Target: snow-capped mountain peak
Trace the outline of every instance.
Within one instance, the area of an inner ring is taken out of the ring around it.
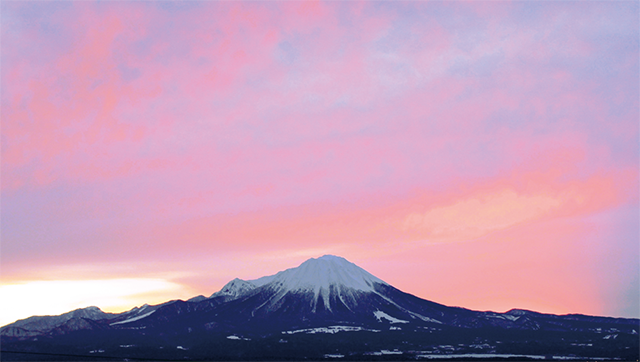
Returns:
[[[263,291],[269,294],[267,301],[261,304],[257,309],[266,310],[275,310],[279,308],[288,296],[295,295],[299,298],[309,301],[310,312],[316,313],[318,306],[322,305],[323,310],[332,311],[336,304],[343,305],[347,310],[357,306],[360,295],[368,293],[378,294],[376,287],[388,284],[354,264],[341,257],[330,255],[325,255],[321,257],[309,259],[296,268],[287,269],[276,274],[247,282],[257,287],[256,292]]]
[[[223,296],[230,297],[229,299],[234,299],[239,297],[256,288],[256,286],[250,282],[237,278],[236,278],[226,284],[221,290],[217,292],[212,294],[210,298],[219,296]]]
[[[278,304],[287,294],[311,293],[312,297],[311,311],[315,312],[318,300],[322,299],[325,309],[332,310],[332,299],[338,298],[344,305],[348,304],[353,306],[357,304],[356,293],[377,293],[375,285],[388,285],[388,284],[354,264],[341,257],[330,255],[325,255],[321,257],[308,259],[299,266],[282,271],[276,274],[249,281],[236,278],[229,282],[219,291],[212,294],[209,298],[224,298],[225,302],[248,296],[261,291],[268,290],[271,295],[266,303],[261,306],[269,308]]]
[[[385,282],[369,273],[363,269],[341,257],[330,255],[325,255],[321,257],[309,259],[296,268],[287,269],[272,276],[261,278],[255,281],[249,281],[259,285],[271,284],[288,291],[325,289],[329,291],[330,286],[344,288],[344,287],[367,292],[375,292],[374,285],[375,283],[388,285]]]

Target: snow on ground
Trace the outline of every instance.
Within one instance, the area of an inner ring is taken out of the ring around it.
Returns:
[[[374,315],[376,319],[380,322],[382,322],[382,318],[387,320],[391,323],[409,323],[409,321],[401,320],[393,317],[379,310],[374,312]]]
[[[505,354],[421,354],[416,356],[416,358],[436,359],[457,358],[511,358],[521,358],[544,359],[546,356],[534,355],[527,355]]]
[[[147,317],[154,313],[156,311],[154,310],[152,311],[135,317],[122,321],[112,323],[109,325],[115,325],[133,322]]]
[[[369,352],[364,354],[367,355],[373,355],[377,356],[386,355],[400,355],[404,353],[401,351],[396,350],[392,351],[388,350],[382,350],[378,352]]]
[[[520,358],[541,359],[545,359],[547,356],[539,355],[531,355],[509,354],[478,354],[470,353],[468,354],[422,354],[416,355],[416,358],[433,359],[449,359],[458,358],[462,359],[477,358]],[[589,357],[567,356],[552,356],[552,359],[557,360],[610,360],[610,358],[598,357]]]
[[[362,327],[348,326],[330,326],[328,327],[324,327],[305,329],[290,331],[283,331],[282,334],[289,334],[304,333],[308,334],[325,333],[334,334],[340,332],[368,331],[371,332],[380,332],[380,330],[366,329]]]
[[[245,338],[234,335],[231,335],[226,337],[227,339],[236,340],[250,340],[250,338]]]
[[[345,356],[341,354],[326,354],[325,353],[324,358],[342,358]]]
[[[470,348],[481,349],[485,349],[492,348],[492,346],[488,344],[484,343],[485,344],[475,344],[469,345]]]
[[[599,357],[588,357],[568,356],[552,356],[553,359],[558,360],[611,360],[611,358]]]
[[[178,346],[175,348],[182,350],[187,350],[189,349],[182,346]]]

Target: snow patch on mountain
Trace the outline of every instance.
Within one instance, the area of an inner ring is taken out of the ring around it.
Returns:
[[[397,307],[401,310],[405,312],[410,314],[413,318],[417,318],[427,322],[442,324],[442,322],[422,315],[411,311],[405,308],[404,308],[395,302],[391,299],[379,293],[375,293],[377,294],[391,304]]]
[[[517,321],[520,317],[519,315],[501,314],[491,313],[487,313],[486,316],[490,318],[505,319],[503,320]]]
[[[393,317],[383,312],[378,310],[378,311],[373,312],[374,315],[379,322],[382,322],[382,318],[388,320],[391,324],[398,323],[409,323],[409,321],[401,320]]]
[[[221,290],[211,295],[210,298],[221,296],[225,296],[229,300],[237,299],[245,295],[252,290],[256,288],[256,285],[251,282],[247,281],[237,278],[236,278],[226,284]]]
[[[152,310],[152,311],[126,320],[112,323],[109,324],[112,325],[116,325],[128,323],[132,322],[145,318],[149,316],[155,312],[155,310]]]

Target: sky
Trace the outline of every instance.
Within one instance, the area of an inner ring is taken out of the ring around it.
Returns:
[[[32,315],[56,314],[91,305],[116,313],[136,306],[212,294],[233,278],[253,279],[300,265],[304,260],[326,254],[340,255],[402,291],[442,304],[502,312],[516,308],[559,314],[573,313],[640,318],[639,89],[639,5],[638,1],[584,2],[557,1],[475,2],[161,1],[1,1],[1,163],[0,326]]]

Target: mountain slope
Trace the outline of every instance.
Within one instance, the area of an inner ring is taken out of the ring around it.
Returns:
[[[87,323],[86,320],[96,321],[115,317],[117,315],[102,312],[98,307],[94,306],[75,310],[58,316],[35,316],[17,321],[0,329],[1,336],[20,337],[31,337],[41,335],[52,331],[59,328],[65,331],[84,329],[90,329],[91,324]]]
[[[209,298],[221,297],[225,297],[225,300],[230,301],[238,298],[256,288],[256,287],[253,283],[239,279],[240,278],[235,278],[224,286],[221,290],[212,294]]]

